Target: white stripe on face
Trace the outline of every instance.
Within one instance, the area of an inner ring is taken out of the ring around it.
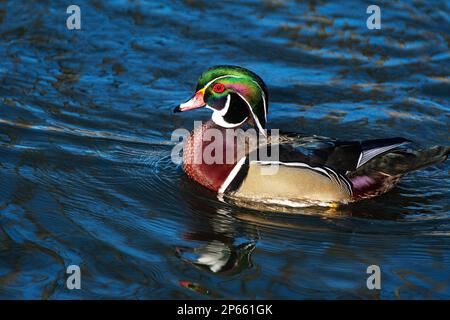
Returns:
[[[239,123],[235,124],[226,122],[224,119],[224,117],[228,111],[230,106],[231,99],[231,95],[229,94],[228,93],[226,103],[223,109],[219,110],[217,110],[208,105],[205,106],[213,111],[213,114],[211,120],[212,118],[213,122],[222,127],[227,128],[232,128],[237,127],[241,125],[246,121],[247,121],[248,117],[245,117],[245,119]]]
[[[252,108],[250,104],[241,94],[236,92],[236,94],[237,94],[245,101],[248,106],[249,110],[250,111],[255,122],[260,132],[265,136],[266,136],[266,134],[263,127],[261,125],[259,120],[255,114],[254,113]]]
[[[207,84],[202,88],[206,90],[212,83],[219,79],[230,77],[235,78],[241,78],[243,77],[232,75],[223,75],[218,77],[217,77],[207,83]]]

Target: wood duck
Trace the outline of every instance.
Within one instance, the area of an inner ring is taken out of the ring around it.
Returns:
[[[277,140],[278,160],[263,161],[259,157],[249,157],[261,149],[261,143],[252,149],[248,148],[243,157],[238,157],[236,150],[241,140],[231,137],[222,140],[222,151],[233,156],[226,163],[195,161],[195,157],[203,152],[212,142],[207,132],[212,129],[224,133],[228,130],[235,130],[247,127],[256,130],[260,136],[266,137],[266,144],[274,144],[266,128],[269,103],[267,87],[261,78],[251,71],[237,66],[222,65],[213,67],[203,72],[198,81],[196,92],[190,100],[177,106],[173,112],[182,112],[205,107],[212,110],[212,116],[210,120],[194,129],[183,145],[183,169],[191,179],[224,197],[289,206],[298,206],[314,204],[330,206],[341,203],[347,203],[375,197],[392,189],[401,177],[414,170],[445,161],[450,151],[450,147],[436,146],[425,149],[414,148],[412,141],[400,137],[359,141],[347,141],[317,136],[306,136],[295,133],[281,133]],[[263,174],[262,169],[270,165],[278,165],[275,174]]]

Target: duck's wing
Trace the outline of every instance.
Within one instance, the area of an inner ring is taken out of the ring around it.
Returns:
[[[280,140],[280,162],[301,162],[314,167],[324,167],[329,168],[340,174],[346,174],[354,171],[363,166],[371,160],[386,153],[406,147],[411,141],[407,139],[398,137],[386,139],[377,139],[361,141],[344,141],[317,136],[307,137],[291,134],[283,136]]]
[[[279,161],[272,161],[279,164],[285,173],[284,179],[277,179],[277,175],[270,179],[271,182],[269,188],[284,190],[286,184],[291,183],[290,189],[303,198],[317,199],[323,201],[349,201],[378,195],[387,191],[393,187],[401,175],[388,175],[373,167],[374,160],[381,158],[396,152],[400,152],[409,145],[412,141],[402,138],[378,139],[362,141],[343,141],[330,139],[322,137],[295,137],[291,136],[280,139]],[[255,163],[261,166],[270,164],[271,160]],[[262,181],[253,184],[255,189],[260,186]],[[371,167],[370,171],[365,169]]]

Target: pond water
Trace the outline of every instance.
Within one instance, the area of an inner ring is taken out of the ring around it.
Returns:
[[[346,139],[358,139],[402,136],[426,145],[449,144],[450,86],[450,9],[447,1],[393,1],[381,5],[381,30],[369,30],[366,26],[366,1],[179,1],[74,1],[81,9],[81,30],[66,29],[66,2],[48,0],[19,2],[2,0],[0,8],[0,298],[17,299],[115,298],[138,299],[210,298],[371,299],[450,298],[450,263],[449,162],[407,175],[394,190],[379,198],[333,209],[317,207],[300,208],[293,214],[281,214],[244,209],[217,199],[215,195],[187,179],[180,167],[171,162],[171,132],[178,128],[192,129],[194,120],[207,120],[211,114],[206,110],[173,115],[172,108],[192,95],[199,73],[215,64],[237,64],[257,72],[268,84],[270,95],[269,125],[274,128]],[[81,266],[81,290],[66,289],[66,267],[73,264]],[[367,266],[378,265],[381,269],[381,290],[367,290]]]

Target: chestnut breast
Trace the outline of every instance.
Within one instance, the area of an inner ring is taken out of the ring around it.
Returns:
[[[237,162],[237,147],[236,138],[231,136],[226,136],[226,129],[220,127],[216,125],[211,120],[196,128],[195,128],[183,146],[183,168],[187,175],[198,183],[209,189],[217,192]],[[218,140],[216,136],[220,136]]]

